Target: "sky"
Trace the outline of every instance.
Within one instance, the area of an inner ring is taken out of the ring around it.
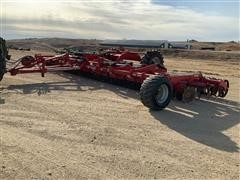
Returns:
[[[1,33],[1,37],[8,39],[55,37],[70,38],[97,39],[128,39],[151,40],[172,40],[180,41],[190,39],[195,39],[201,41],[239,41],[239,0],[40,0],[0,0]]]

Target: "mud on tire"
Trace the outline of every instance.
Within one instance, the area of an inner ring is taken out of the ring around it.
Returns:
[[[168,79],[166,77],[158,75],[159,76],[151,76],[144,81],[140,89],[140,97],[141,101],[144,105],[152,110],[161,110],[165,108],[170,102],[172,98],[172,86]]]

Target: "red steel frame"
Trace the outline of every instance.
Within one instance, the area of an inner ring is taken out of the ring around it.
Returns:
[[[13,75],[27,73],[41,73],[43,77],[44,74],[51,71],[74,70],[78,70],[84,72],[95,74],[97,76],[105,76],[110,78],[117,79],[125,80],[141,84],[148,76],[153,75],[161,75],[167,77],[170,81],[172,85],[175,92],[183,92],[185,88],[190,86],[203,89],[207,92],[205,94],[216,95],[218,91],[218,96],[223,97],[227,94],[229,86],[229,82],[226,80],[217,79],[213,78],[205,77],[200,73],[196,74],[171,74],[167,73],[167,69],[164,67],[156,64],[146,65],[141,65],[137,67],[133,66],[131,62],[127,62],[124,60],[139,61],[142,59],[138,53],[123,51],[115,50],[117,51],[108,51],[104,53],[99,55],[93,54],[85,54],[78,56],[68,54],[43,56],[44,55],[37,55],[33,58],[25,57],[21,58],[15,66],[8,70],[12,76]]]

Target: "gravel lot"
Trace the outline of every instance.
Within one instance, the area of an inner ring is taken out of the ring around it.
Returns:
[[[180,71],[201,71],[207,75],[229,79],[231,88],[226,100],[212,99],[197,100],[188,104],[172,101],[168,108],[163,111],[155,112],[150,111],[140,103],[137,91],[65,73],[48,73],[44,79],[38,74],[31,74],[14,76],[6,75],[0,86],[0,135],[1,139],[0,164],[0,179],[85,179],[120,179],[133,179],[137,178],[148,179],[176,178],[181,179],[239,179],[239,146],[240,142],[239,133],[239,101],[239,62],[233,62],[175,59],[167,58],[165,62],[168,69]],[[25,52],[15,51],[9,52],[16,58],[22,56]]]

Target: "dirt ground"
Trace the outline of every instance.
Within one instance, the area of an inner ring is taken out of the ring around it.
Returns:
[[[168,69],[178,71],[203,71],[204,75],[230,79],[230,91],[225,100],[213,99],[196,100],[188,104],[172,101],[167,109],[157,112],[150,111],[140,103],[137,91],[132,90],[65,73],[48,73],[44,79],[38,74],[29,74],[14,76],[6,75],[0,86],[0,135],[1,139],[0,162],[0,179],[121,179],[164,179],[239,179],[239,146],[240,142],[239,133],[239,110],[239,62],[208,61],[166,58],[165,62]],[[19,51],[9,52],[16,58],[25,54]]]

